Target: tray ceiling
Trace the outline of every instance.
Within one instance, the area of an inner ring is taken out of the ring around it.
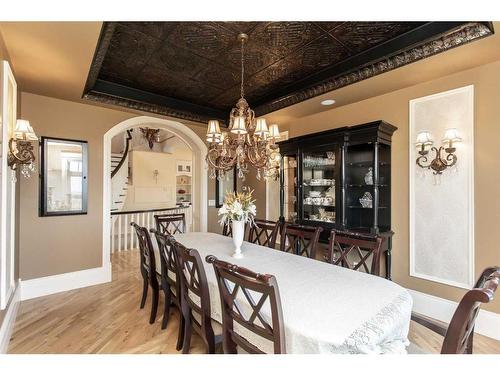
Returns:
[[[103,26],[83,96],[89,99],[201,122],[214,117],[224,121],[239,97],[240,61],[240,45],[236,38],[238,33],[245,32],[250,36],[245,48],[245,96],[257,115],[262,115],[418,60],[491,34],[493,29],[491,24],[476,22],[106,22]]]

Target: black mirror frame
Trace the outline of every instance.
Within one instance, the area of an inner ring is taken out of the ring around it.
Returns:
[[[88,206],[88,141],[42,136],[39,143],[40,147],[40,167],[39,182],[40,180],[39,189],[39,217],[67,216],[72,215],[86,215]],[[82,147],[82,174],[83,178],[82,183],[82,209],[78,211],[66,211],[48,212],[46,203],[47,193],[47,186],[46,173],[47,169],[46,146],[46,142],[51,140],[77,144]]]

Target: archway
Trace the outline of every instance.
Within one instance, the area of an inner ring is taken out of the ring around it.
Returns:
[[[204,168],[205,158],[207,151],[207,147],[201,138],[189,128],[183,124],[176,121],[145,116],[138,116],[121,122],[113,127],[104,134],[103,147],[103,196],[103,265],[110,257],[111,217],[110,219],[111,201],[111,141],[113,137],[129,129],[147,126],[147,127],[162,128],[177,136],[189,146],[193,153],[193,183],[194,193],[192,201],[194,230],[201,231],[207,231],[207,192],[208,176],[206,168]]]

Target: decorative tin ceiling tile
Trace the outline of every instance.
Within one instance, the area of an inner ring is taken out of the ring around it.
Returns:
[[[127,29],[137,31],[149,36],[162,40],[168,37],[169,34],[178,26],[179,22],[121,22],[120,25]]]
[[[170,43],[181,48],[189,50],[194,54],[201,57],[215,59],[219,57],[221,53],[227,50],[237,37],[234,33],[212,22],[181,22],[169,36],[166,40]]]
[[[248,33],[249,39],[245,46],[245,91],[248,102],[261,115],[396,68],[482,37],[492,34],[492,24],[477,22],[118,22],[104,23],[101,36],[83,96],[109,103],[116,98],[117,104],[144,109],[150,104],[153,112],[180,116],[187,119],[204,119],[217,113],[222,120],[240,97],[240,45],[236,36],[241,32]],[[128,92],[114,83],[141,91],[138,97],[122,97]],[[157,101],[159,96],[181,100],[180,104],[174,100]],[[110,92],[92,91],[96,84]],[[161,109],[160,101],[175,107]],[[149,93],[157,96],[148,98]]]
[[[111,40],[102,68],[101,72],[109,75],[120,76],[123,78],[129,78],[137,73],[151,57],[159,47],[161,43],[158,39],[150,37],[134,30],[130,30],[125,27],[118,25]]]
[[[329,32],[348,47],[354,51],[359,52],[380,44],[419,26],[423,23],[417,22],[347,22]]]
[[[292,51],[320,36],[324,32],[312,22],[268,22],[270,23],[261,22],[251,33],[249,38],[261,47],[268,50],[276,55],[283,57]]]

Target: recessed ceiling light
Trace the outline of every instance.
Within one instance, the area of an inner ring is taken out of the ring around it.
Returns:
[[[335,102],[335,100],[331,99],[327,99],[322,101],[321,100],[321,105],[330,106],[328,105],[333,105]]]

